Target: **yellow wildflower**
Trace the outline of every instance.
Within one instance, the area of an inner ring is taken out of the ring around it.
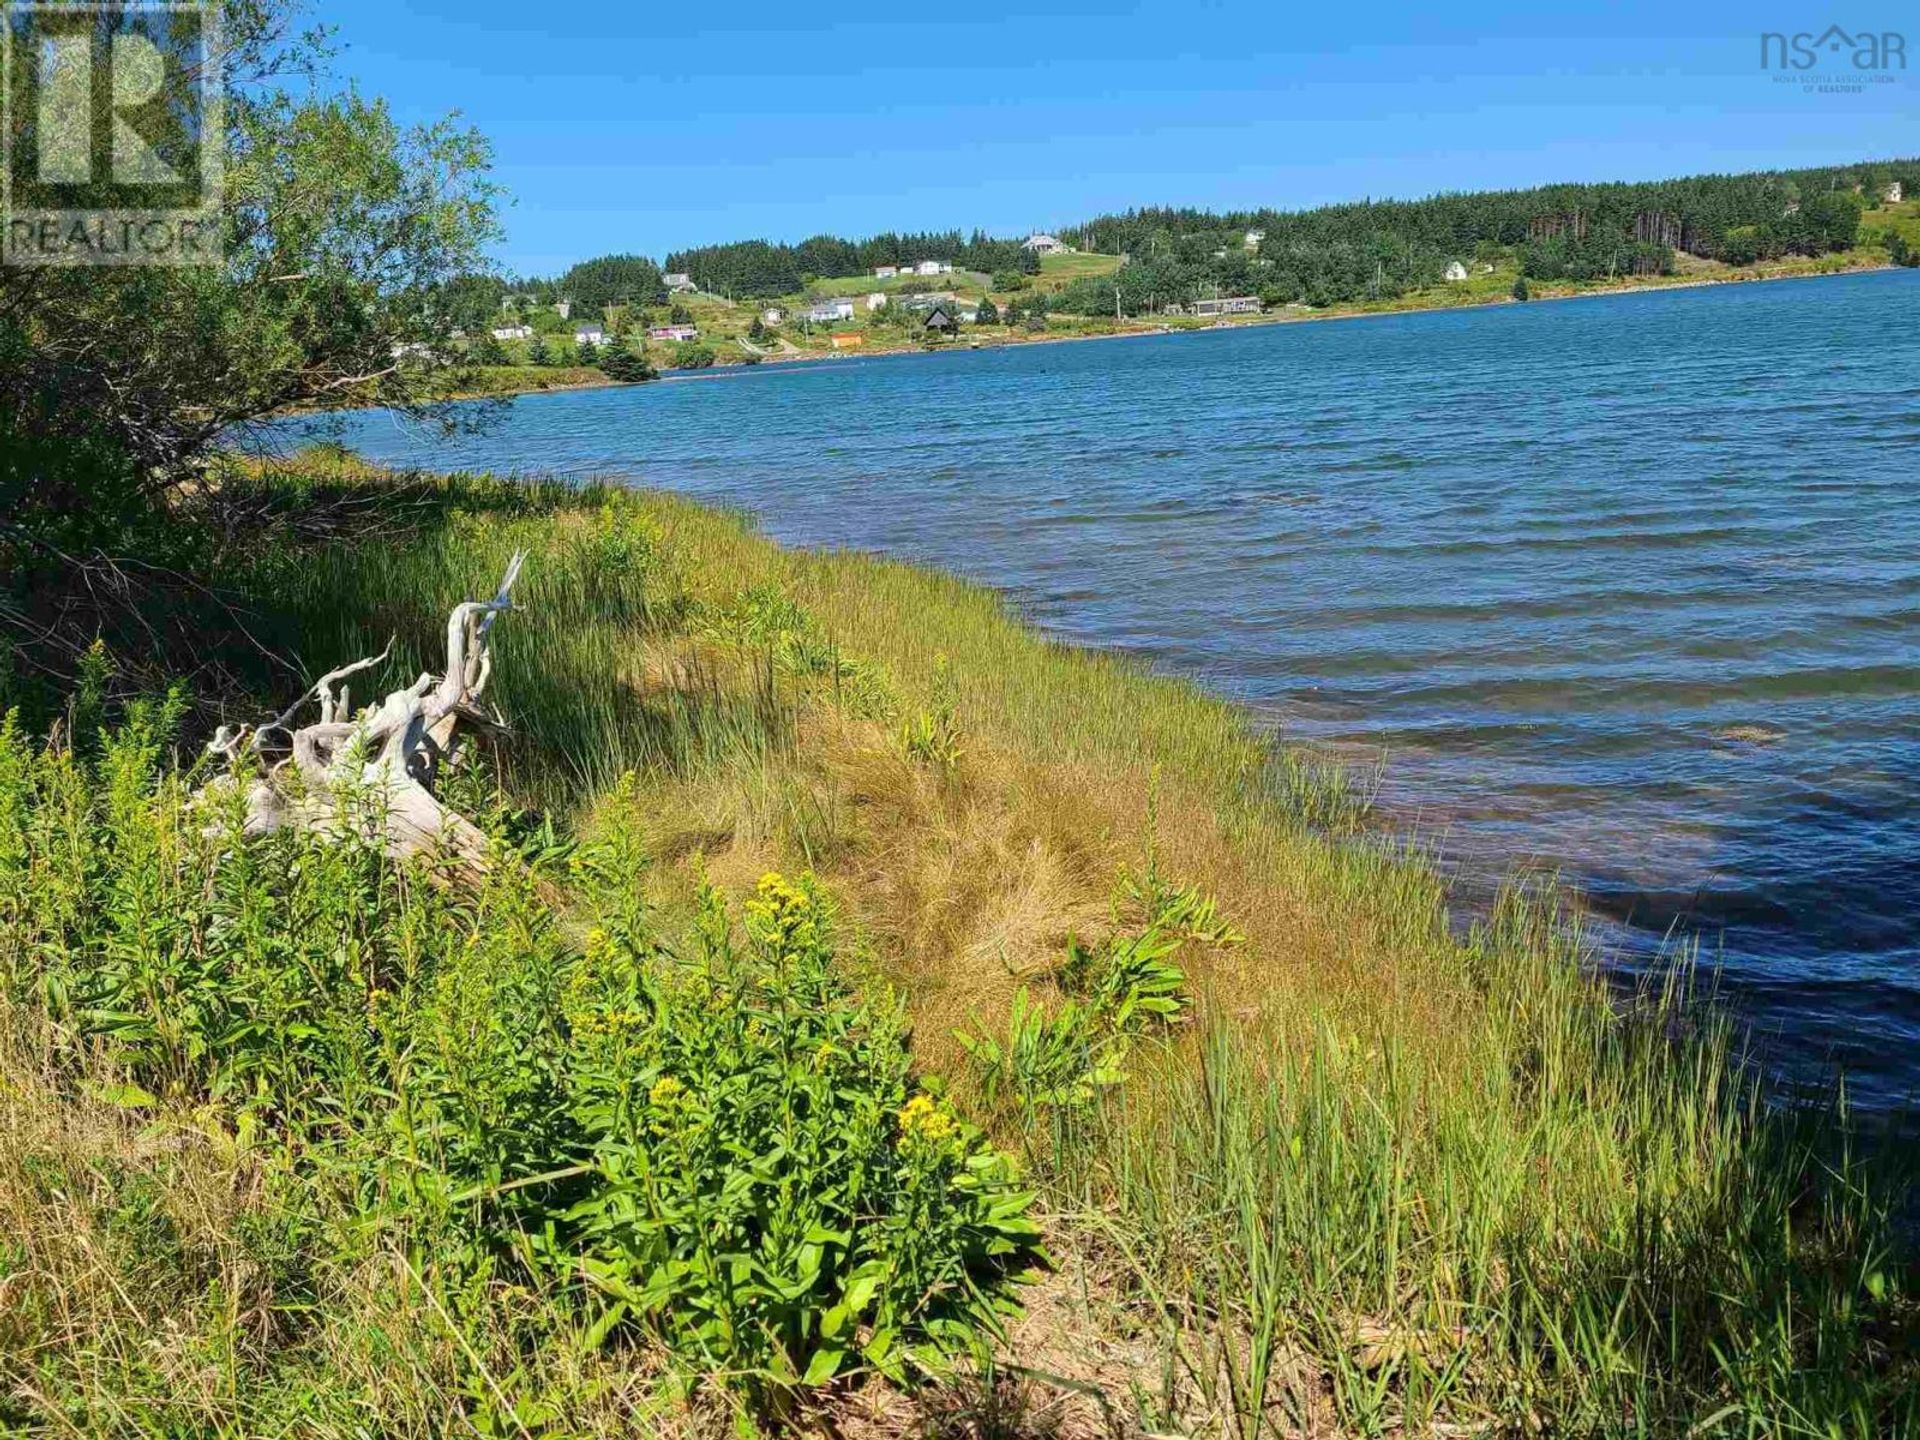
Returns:
[[[659,1077],[649,1091],[649,1102],[657,1108],[671,1108],[684,1093],[684,1087],[678,1079],[670,1075]]]
[[[955,1132],[956,1124],[952,1116],[942,1109],[932,1097],[923,1092],[914,1096],[897,1114],[903,1140],[920,1139],[936,1144],[949,1138]]]

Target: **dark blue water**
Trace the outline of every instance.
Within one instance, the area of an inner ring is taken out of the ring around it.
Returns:
[[[930,562],[1002,587],[1049,630],[1210,681],[1303,740],[1352,756],[1385,755],[1380,803],[1472,879],[1539,862],[1578,880],[1631,957],[1678,928],[1724,961],[1727,987],[1793,1071],[1843,1057],[1863,1100],[1896,1105],[1920,1086],[1920,273],[1900,272],[1143,339],[845,361],[642,387],[522,398],[493,433],[442,444],[375,414],[350,417],[344,439],[374,459],[437,466],[615,475],[753,509],[780,540],[864,547]]]

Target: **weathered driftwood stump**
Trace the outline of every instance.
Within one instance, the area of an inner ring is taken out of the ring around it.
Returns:
[[[435,779],[455,748],[461,727],[496,730],[503,722],[479,704],[491,673],[489,632],[496,617],[511,607],[510,593],[526,555],[515,552],[492,601],[462,603],[452,610],[447,624],[447,664],[443,675],[422,674],[416,682],[354,715],[346,680],[385,661],[392,647],[329,672],[279,716],[257,727],[221,727],[208,748],[235,768],[213,785],[237,784],[247,771],[245,833],[256,836],[290,826],[340,836],[375,828],[389,856],[431,856],[470,878],[485,870],[489,841],[474,823],[443,805],[434,794]],[[295,720],[310,701],[318,704],[318,721],[296,727]]]

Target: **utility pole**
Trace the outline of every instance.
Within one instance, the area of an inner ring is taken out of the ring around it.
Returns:
[[[1122,316],[1120,292],[1120,287],[1116,284],[1114,288],[1116,324],[1122,320]]]

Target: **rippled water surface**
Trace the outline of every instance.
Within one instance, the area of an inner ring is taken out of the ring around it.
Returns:
[[[1354,321],[782,367],[645,387],[522,398],[492,434],[431,444],[379,414],[350,417],[344,439],[375,459],[439,466],[613,474],[751,508],[780,540],[861,546],[939,564],[1004,588],[1040,623],[1071,639],[1133,651],[1248,701],[1300,739],[1386,755],[1382,803],[1472,876],[1543,861],[1578,879],[1632,950],[1688,928],[1724,959],[1728,986],[1795,1068],[1844,1054],[1866,1099],[1900,1104],[1920,1077],[1920,273],[1898,272]]]

